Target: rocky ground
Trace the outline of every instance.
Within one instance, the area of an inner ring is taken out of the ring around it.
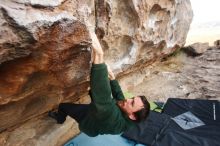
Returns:
[[[215,99],[220,100],[220,49],[216,47],[212,47],[214,48],[210,48],[202,54],[197,56],[191,56],[181,51],[177,53],[170,57],[166,60],[161,63],[159,63],[152,65],[152,69],[144,79],[144,82],[136,86],[132,91],[133,93],[138,94],[143,94],[147,96],[149,100],[153,100],[166,101],[169,97],[182,98],[188,98],[195,99],[193,98],[209,99],[211,100]]]

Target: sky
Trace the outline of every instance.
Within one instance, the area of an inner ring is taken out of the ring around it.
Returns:
[[[191,23],[196,24],[205,22],[216,21],[220,22],[220,0],[190,0],[191,2],[192,7],[194,15],[193,22]]]
[[[198,42],[203,42],[201,43],[208,42],[209,42],[210,45],[213,45],[214,41],[218,39],[220,39],[220,0],[190,0],[191,2],[192,7],[194,15],[193,18],[190,28],[190,29],[187,36],[186,43],[185,45],[189,45]]]

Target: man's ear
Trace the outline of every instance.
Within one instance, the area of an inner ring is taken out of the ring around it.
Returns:
[[[131,114],[127,116],[132,120],[136,120],[136,118],[134,114]]]

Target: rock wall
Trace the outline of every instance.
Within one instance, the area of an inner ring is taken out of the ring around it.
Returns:
[[[5,134],[3,131],[7,132],[27,121],[32,125],[31,119],[41,119],[40,117],[49,110],[56,108],[59,103],[65,101],[72,101],[74,102],[87,93],[90,62],[90,48],[91,40],[88,31],[90,29],[94,29],[99,38],[105,53],[105,59],[112,67],[115,73],[120,77],[124,76],[139,69],[172,52],[185,44],[186,37],[192,18],[192,12],[189,0],[145,0],[141,1],[133,0],[74,0],[46,0],[42,1],[34,0],[1,0],[0,3],[0,122],[0,133],[4,140],[0,140],[0,144],[7,145],[7,139],[10,134]]]

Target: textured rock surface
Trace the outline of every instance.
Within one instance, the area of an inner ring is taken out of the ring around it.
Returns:
[[[67,119],[63,125],[55,124],[56,123],[52,120],[48,118],[37,119],[39,120],[33,119],[29,121],[31,122],[22,125],[11,132],[10,131],[5,132],[2,134],[0,134],[0,144],[3,146],[32,146],[57,146],[62,145],[64,141],[66,141],[74,135],[78,134],[79,132],[77,124],[75,121],[70,118],[67,118]]]
[[[32,8],[29,6],[7,2],[1,2],[2,9],[1,10],[4,22],[5,29],[1,27],[3,32],[6,31],[3,35],[7,34],[6,32],[12,33],[16,37],[9,42],[7,37],[1,37],[2,42],[1,49],[3,59],[0,68],[0,114],[1,116],[0,131],[15,124],[22,122],[35,116],[43,113],[49,110],[55,106],[65,98],[76,96],[85,93],[88,85],[85,81],[89,71],[90,54],[87,48],[90,40],[86,26],[82,23],[66,12],[55,10],[44,10]]]
[[[210,48],[209,43],[196,43],[192,44],[184,48],[184,52],[185,50],[186,52],[187,53],[194,56],[203,54],[208,49]]]
[[[89,47],[91,39],[88,33],[88,29],[95,29],[104,49],[106,62],[110,64],[120,78],[152,63],[156,60],[184,45],[186,37],[192,18],[192,12],[189,0],[151,0],[139,1],[131,0],[127,1],[123,0],[96,0],[92,1],[88,0],[77,1],[69,0],[47,0],[43,1],[35,0],[1,0],[0,5],[0,122],[0,132],[4,131],[8,132],[12,127],[16,127],[22,123],[28,122],[30,127],[33,123],[30,119],[37,118],[49,110],[56,107],[60,102],[67,101],[76,101],[82,96],[87,94],[89,69],[90,65],[90,52]],[[34,138],[37,142],[39,137],[36,136]],[[136,79],[141,82],[141,78]]]
[[[178,98],[189,98],[194,99],[198,98],[203,99],[220,100],[220,49],[212,47],[198,57],[194,57],[188,56],[185,53],[181,52],[165,61],[161,63],[156,63],[147,68],[145,68],[141,71],[138,72],[139,76],[142,77],[141,81],[136,81],[134,75],[130,75],[130,81],[127,81],[126,77],[124,78],[120,78],[121,82],[126,82],[123,84],[123,88],[132,92],[137,95],[144,94],[149,100],[166,101],[169,97]],[[135,88],[128,88],[135,84],[136,84]]]

